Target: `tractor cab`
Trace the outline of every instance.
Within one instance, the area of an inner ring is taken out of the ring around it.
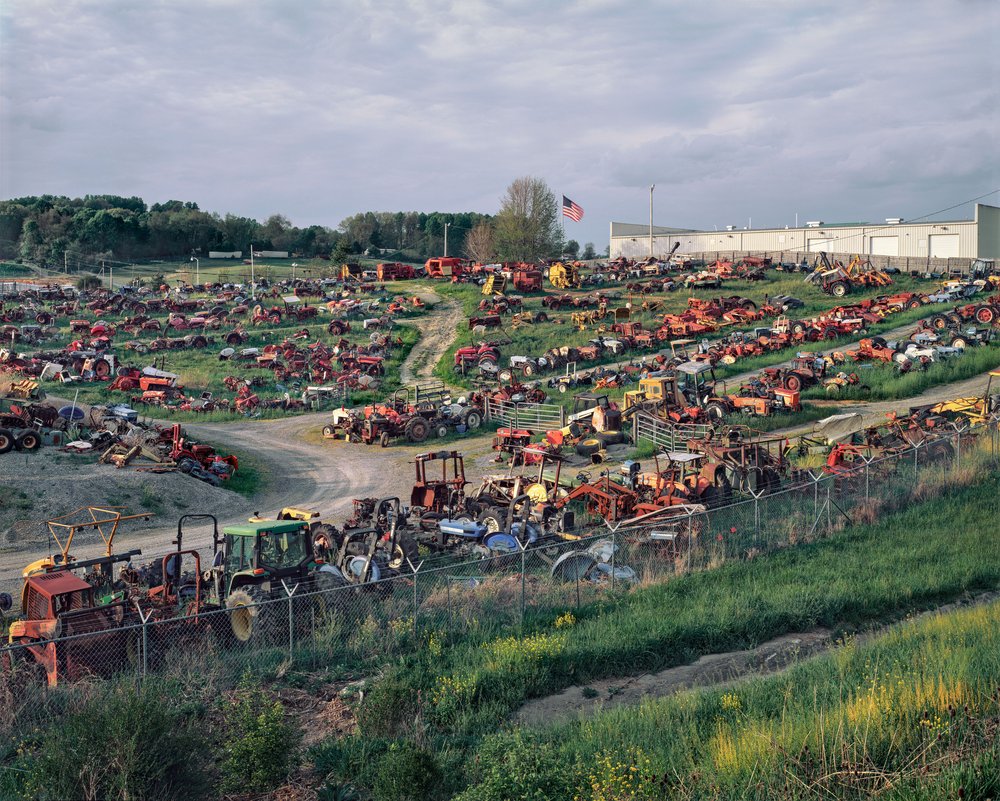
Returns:
[[[679,365],[676,369],[677,378],[676,382],[677,392],[690,406],[704,406],[706,400],[714,395],[715,380],[714,371],[710,363],[689,361]]]
[[[568,422],[588,420],[592,417],[597,407],[606,410],[612,408],[612,404],[607,394],[589,393],[581,393],[575,396],[573,404],[573,412],[568,418]]]
[[[238,587],[255,584],[267,593],[279,586],[282,579],[295,579],[304,577],[310,572],[314,559],[310,526],[303,520],[292,519],[274,521],[258,520],[223,528],[223,550],[216,555],[216,567],[222,568],[221,594],[227,596]]]

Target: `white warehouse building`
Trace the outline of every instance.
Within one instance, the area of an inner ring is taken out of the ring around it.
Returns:
[[[823,252],[831,254],[860,254],[914,262],[955,259],[969,261],[979,258],[1000,258],[1000,208],[976,203],[973,220],[912,222],[891,218],[880,224],[807,222],[805,227],[751,230],[729,226],[723,231],[701,231],[653,226],[651,238],[649,225],[611,222],[609,257],[642,258],[665,255],[679,242],[678,252],[700,256],[711,254],[761,254],[788,261],[803,254]]]

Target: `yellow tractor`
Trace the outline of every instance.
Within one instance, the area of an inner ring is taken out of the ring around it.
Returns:
[[[1000,371],[994,370],[989,373],[989,377],[985,392],[981,397],[972,397],[958,398],[943,402],[930,407],[929,412],[935,414],[964,417],[968,419],[970,426],[979,426],[988,423],[993,415],[1000,411],[1000,393],[991,394],[995,378],[1000,380]]]
[[[581,284],[581,277],[577,265],[570,263],[556,262],[549,267],[549,281],[552,286],[557,289],[572,289],[579,288]]]

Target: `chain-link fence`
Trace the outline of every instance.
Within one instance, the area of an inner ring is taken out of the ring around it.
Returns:
[[[204,612],[202,600],[212,595],[213,570],[202,571],[193,554],[178,555],[170,573],[177,578],[168,593],[139,601],[122,599],[94,609],[63,609],[58,620],[35,628],[32,643],[11,645],[0,651],[0,728],[11,736],[58,713],[84,687],[91,691],[99,680],[122,675],[140,681],[180,671],[210,673],[219,687],[234,684],[246,671],[265,679],[291,670],[324,670],[338,676],[371,675],[385,660],[422,649],[434,651],[459,636],[484,642],[532,629],[535,624],[596,601],[615,602],[637,587],[662,583],[689,572],[703,570],[825,537],[852,523],[874,522],[888,512],[971,480],[983,470],[995,469],[1000,446],[1000,420],[974,432],[963,426],[906,450],[876,457],[859,450],[852,461],[840,462],[832,473],[822,469],[800,473],[798,482],[774,492],[747,493],[734,503],[705,510],[694,505],[626,526],[593,519],[580,527],[581,537],[555,536],[476,560],[442,553],[402,566],[396,575],[360,585],[344,584],[342,578],[272,585],[267,595],[250,592],[230,594],[227,608]],[[14,624],[14,640],[26,632]]]

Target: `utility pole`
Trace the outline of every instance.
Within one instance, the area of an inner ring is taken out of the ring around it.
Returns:
[[[451,224],[449,221],[444,224],[444,257],[447,257],[448,245],[448,230]]]
[[[253,245],[251,241],[250,245],[251,263],[251,296],[252,300],[255,300],[255,283],[254,260],[254,254]]]
[[[649,255],[653,257],[653,192],[655,188],[655,183],[650,186],[649,211]]]

